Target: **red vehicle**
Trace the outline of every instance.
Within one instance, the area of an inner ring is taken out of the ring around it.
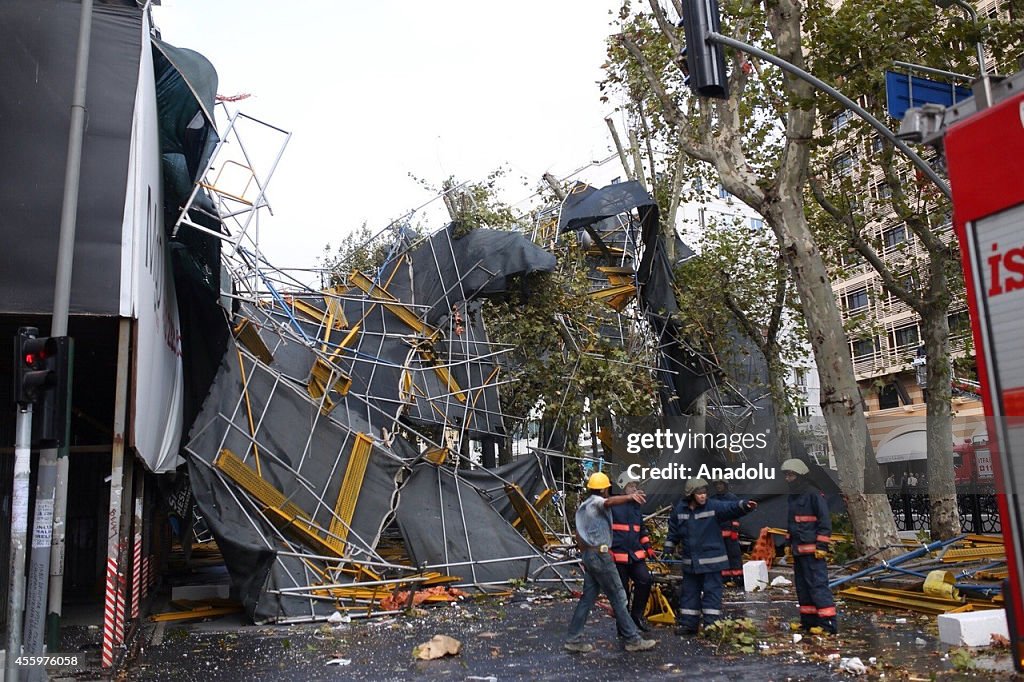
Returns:
[[[1008,578],[1003,588],[1013,658],[1017,671],[1024,671],[1024,497],[1024,315],[1024,193],[1024,71],[998,83],[985,80],[985,102],[964,101],[947,109],[944,121],[951,122],[943,137],[953,201],[953,220],[962,258],[983,403],[985,410],[994,483],[1008,565]]]
[[[957,486],[963,486],[975,483],[987,485],[994,483],[994,474],[990,452],[987,440],[966,440],[961,444],[954,446],[954,470],[955,482]]]

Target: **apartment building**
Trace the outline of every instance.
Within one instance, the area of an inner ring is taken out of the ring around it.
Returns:
[[[878,462],[894,470],[925,470],[925,373],[928,359],[923,352],[920,316],[884,286],[878,273],[853,249],[844,255],[841,276],[833,276],[832,286],[848,331],[849,348]],[[916,289],[929,257],[925,248],[891,209],[888,187],[879,168],[863,163],[882,148],[878,135],[862,148],[848,147],[837,151],[830,162],[834,182],[855,174],[862,179],[867,172],[866,192],[860,197],[858,207],[867,220],[864,236],[904,287]],[[966,377],[973,355],[970,324],[964,292],[956,290],[947,318],[954,369],[950,378],[955,390],[952,405],[954,442],[985,434],[981,403],[973,389],[977,385]],[[945,244],[955,240],[949,211],[937,221],[933,231]],[[1002,10],[997,0],[973,3],[979,16],[997,16]],[[849,123],[853,114],[843,110],[829,122],[834,133]],[[908,163],[902,173],[914,173]]]

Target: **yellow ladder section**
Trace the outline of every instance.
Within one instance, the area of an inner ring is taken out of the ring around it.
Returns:
[[[334,549],[337,554],[342,554],[363,482],[369,459],[372,452],[372,439],[365,434],[357,433],[349,457],[348,463],[339,492],[330,526],[327,541]]]
[[[221,450],[213,463],[216,468],[224,473],[249,494],[263,505],[262,511],[275,526],[289,533],[295,539],[321,554],[341,557],[340,553],[322,538],[306,512],[286,498],[282,492],[260,476],[232,452],[226,448]]]

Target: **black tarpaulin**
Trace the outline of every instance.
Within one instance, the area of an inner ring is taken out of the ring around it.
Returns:
[[[563,203],[559,221],[559,232],[583,229],[601,220],[629,212],[642,207],[655,206],[655,202],[648,192],[637,181],[629,181],[614,184],[598,189],[584,185],[569,193]]]
[[[410,252],[412,263],[412,280],[398,276],[388,287],[390,293],[400,299],[423,307],[426,321],[432,325],[445,324],[454,306],[464,301],[497,294],[507,290],[507,278],[539,271],[551,272],[556,266],[555,256],[533,243],[521,233],[481,228],[457,238],[452,238],[453,224],[432,235]],[[391,274],[390,270],[382,274],[381,280],[387,281]]]
[[[218,76],[212,64],[199,53],[153,39],[153,54],[158,108],[160,116],[161,162],[164,174],[165,198],[168,226],[176,223],[180,209],[188,198],[207,163],[218,140],[213,112],[218,81]],[[209,211],[213,204],[201,193],[198,205]]]
[[[352,381],[348,396],[332,393],[338,420],[345,421],[348,414],[357,414],[376,429],[393,430],[396,418],[417,428],[445,426],[459,429],[469,436],[504,436],[504,425],[498,398],[497,361],[474,299],[504,291],[510,277],[555,267],[554,256],[533,244],[520,233],[480,229],[453,240],[448,229],[443,229],[388,262],[373,280],[370,296],[353,286],[338,300],[346,319],[359,326],[354,336],[332,361]],[[288,375],[305,381],[315,357],[302,346],[281,346],[273,327],[266,327],[263,340],[275,350],[273,366]],[[274,324],[289,327],[308,344],[325,337],[322,322],[279,309],[270,313]],[[415,328],[384,303],[393,299],[429,327]],[[311,296],[303,300],[323,311],[327,306],[322,296]],[[328,346],[339,345],[348,330],[332,332]],[[268,313],[247,308],[246,313],[258,319]],[[453,378],[453,385],[443,378],[446,371]],[[434,331],[440,332],[432,339],[426,338]]]
[[[213,65],[199,53],[170,45],[154,38],[151,43],[159,126],[165,228],[170,234],[218,142],[213,115],[218,77]],[[183,436],[187,434],[213,379],[226,346],[228,331],[224,311],[220,305],[221,241],[214,236],[187,228],[168,240],[181,326],[182,363],[184,371]],[[193,221],[216,232],[223,231],[206,190],[199,189],[190,216]]]
[[[81,4],[62,0],[6,0],[0,4],[0,230],[4,246],[0,255],[0,313],[47,313],[52,312],[58,238],[63,194]],[[122,233],[132,123],[143,38],[141,10],[133,3],[102,4],[94,6],[86,101],[88,117],[84,138],[70,303],[71,314],[117,315],[119,311]]]
[[[371,427],[352,414],[345,425],[322,415],[306,394],[304,385],[298,385],[254,360],[231,343],[194,427],[186,449],[197,503],[221,549],[232,578],[247,601],[244,605],[256,622],[310,613],[310,600],[306,597],[274,594],[273,590],[307,586],[319,579],[302,560],[276,553],[304,545],[299,541],[285,542],[259,512],[264,505],[212,464],[222,449],[228,449],[255,471],[258,456],[261,478],[301,510],[324,531],[330,528],[356,433],[369,433]],[[400,461],[374,437],[373,450],[361,481],[345,554],[357,558],[377,557],[373,549],[398,500]]]
[[[461,578],[465,583],[486,584],[525,578],[529,573],[547,562],[491,505],[479,489],[458,471],[423,463],[415,467],[402,492],[402,502],[397,511],[396,518],[412,560],[418,565],[436,566],[438,571]]]
[[[526,456],[522,456],[505,465],[491,469],[476,469],[460,472],[460,476],[479,490],[489,500],[492,507],[508,521],[514,521],[518,516],[501,482],[505,480],[519,486],[526,500],[532,504],[543,490],[556,487],[545,456],[536,452]]]
[[[673,264],[669,260],[660,228],[658,207],[649,193],[636,180],[613,184],[599,189],[579,184],[567,196],[562,205],[559,226],[561,232],[590,228],[600,234],[603,222],[636,211],[641,227],[642,256],[635,269],[638,293],[645,315],[660,340],[659,374],[662,407],[666,415],[680,416],[693,401],[713,385],[712,368],[704,366],[700,359],[683,343],[677,326],[670,316],[679,309],[674,292]],[[680,253],[678,236],[677,241],[677,261]]]

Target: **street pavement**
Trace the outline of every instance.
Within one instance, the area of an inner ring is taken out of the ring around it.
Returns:
[[[934,617],[841,603],[839,637],[803,635],[797,643],[788,625],[798,614],[792,591],[774,588],[762,593],[727,592],[724,608],[727,618],[750,618],[754,629],[753,653],[738,652],[735,641],[675,636],[671,628],[657,627],[651,636],[659,642],[652,652],[625,653],[616,637],[614,621],[602,607],[593,610],[584,635],[596,650],[581,655],[564,651],[562,645],[575,600],[562,592],[521,590],[505,598],[470,599],[415,610],[411,615],[353,621],[336,625],[252,626],[238,616],[185,624],[148,624],[141,636],[141,647],[117,679],[145,681],[179,680],[200,682],[278,680],[468,680],[502,682],[511,680],[674,679],[729,680],[820,680],[850,678],[841,668],[844,659],[860,657],[868,678],[908,680],[1009,679],[1009,657],[995,652],[973,652],[969,657],[949,656],[950,647],[938,643]],[[415,660],[412,649],[440,633],[462,642],[460,654],[434,660]],[[107,679],[97,667],[99,653],[93,650],[94,665],[58,672],[71,679]],[[90,631],[79,649],[95,648],[96,631]],[[953,661],[965,662],[978,667],[972,671],[955,670]]]

